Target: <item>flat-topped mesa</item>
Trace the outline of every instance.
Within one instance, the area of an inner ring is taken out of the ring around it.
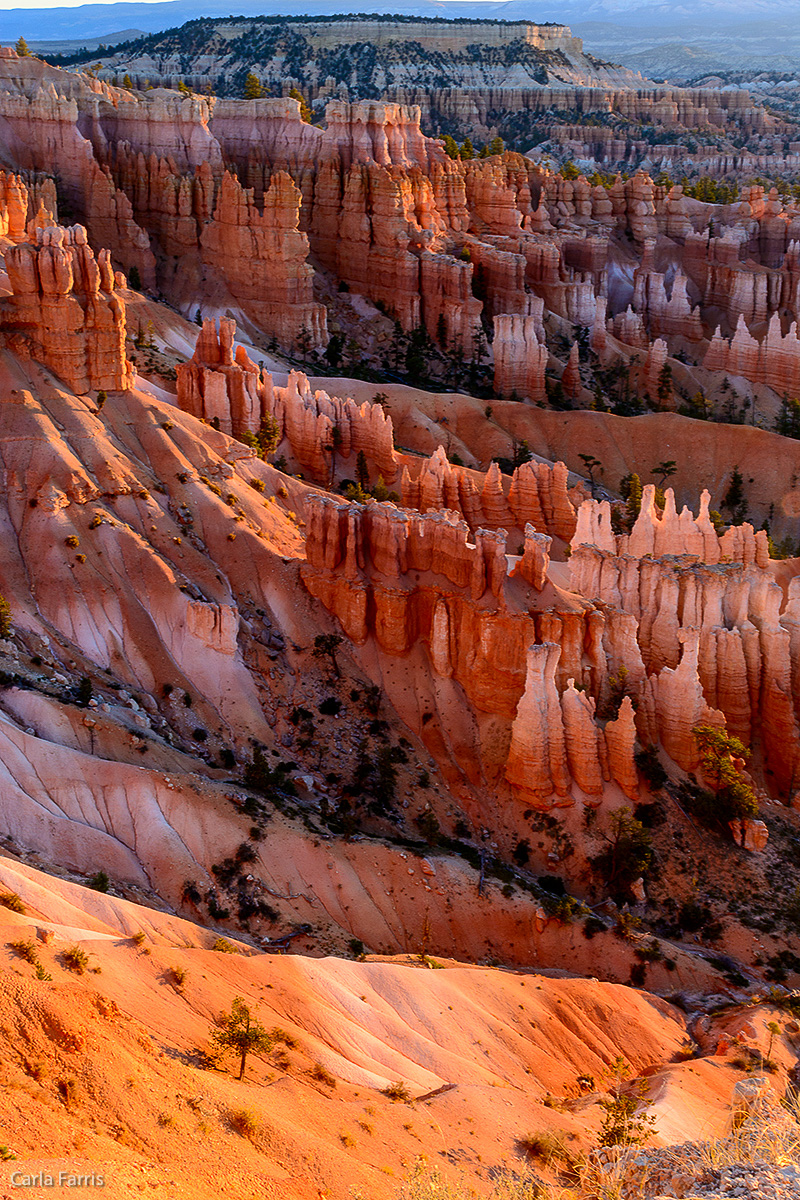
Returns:
[[[537,49],[581,53],[582,40],[572,35],[570,27],[560,24],[535,24],[527,21],[507,22],[482,21],[422,20],[404,19],[395,23],[390,20],[372,20],[368,17],[357,19],[342,17],[319,22],[312,20],[292,23],[294,28],[308,38],[316,48],[334,49],[343,45],[380,44],[388,43],[394,47],[409,42],[420,45],[429,52],[463,52],[474,46],[504,47],[522,42]]]
[[[529,524],[534,531],[567,540],[573,536],[576,526],[576,513],[568,488],[568,471],[563,463],[526,462],[515,469],[506,494],[503,475],[495,462],[485,475],[450,463],[442,446],[424,461],[413,479],[407,466],[402,470],[401,489],[403,505],[423,512],[449,509],[459,514],[473,530],[480,526],[524,530]]]
[[[610,505],[608,501],[585,500],[578,510],[576,530],[571,543],[572,552],[583,546],[593,546],[616,555],[629,555],[640,559],[646,556],[658,559],[667,556],[692,556],[704,563],[736,562],[766,568],[769,562],[768,536],[764,530],[755,531],[749,523],[729,527],[722,536],[718,535],[709,517],[710,495],[705,488],[701,494],[700,509],[696,519],[687,505],[677,514],[673,489],[666,489],[664,510],[660,514],[655,502],[656,491],[654,484],[644,486],[640,511],[630,535],[615,535],[612,530]]]
[[[547,347],[537,336],[537,318],[533,316],[501,315],[494,318],[494,335],[493,348],[495,361],[494,374],[494,387],[499,396],[510,399],[518,398],[535,402],[545,399],[545,371],[548,361]]]
[[[133,386],[134,370],[125,355],[126,318],[124,305],[116,293],[114,273],[108,251],[102,249],[95,258],[83,226],[77,225],[67,229],[59,226],[35,227],[36,243],[24,242],[6,250],[5,264],[13,294],[0,304],[0,326],[11,348],[22,357],[31,357],[45,364],[78,395],[94,390],[124,390]]]
[[[329,485],[338,461],[352,459],[362,451],[373,474],[381,474],[386,482],[393,482],[397,473],[392,423],[379,404],[364,402],[359,406],[350,398],[329,397],[324,391],[312,392],[305,374],[291,371],[286,387],[275,387],[270,374],[257,368],[241,345],[235,348],[236,322],[223,316],[217,326],[213,319],[205,319],[191,360],[177,366],[177,399],[179,408],[216,425],[223,432],[238,438],[257,433],[267,416],[277,421],[281,440],[285,438],[296,461],[319,482]]]

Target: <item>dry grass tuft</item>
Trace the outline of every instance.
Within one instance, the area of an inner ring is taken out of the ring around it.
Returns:
[[[258,1134],[259,1128],[259,1122],[255,1113],[251,1109],[243,1108],[231,1110],[228,1114],[228,1121],[232,1129],[241,1136],[252,1140]]]

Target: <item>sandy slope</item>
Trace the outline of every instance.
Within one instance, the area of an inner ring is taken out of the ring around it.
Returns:
[[[198,1200],[224,1195],[296,1200],[319,1196],[345,1200],[354,1184],[375,1200],[392,1197],[405,1169],[417,1154],[464,1169],[478,1183],[494,1166],[519,1164],[517,1139],[534,1129],[561,1129],[584,1148],[592,1143],[602,1113],[591,1096],[582,1096],[576,1077],[591,1074],[601,1089],[610,1064],[619,1054],[650,1081],[661,1141],[724,1129],[736,1074],[719,1057],[669,1065],[687,1035],[682,1012],[647,993],[595,981],[465,966],[445,960],[441,970],[423,969],[419,959],[358,961],[214,952],[211,932],[173,917],[102,895],[1,859],[0,885],[26,895],[25,916],[0,908],[0,1142],[16,1152],[17,1162],[3,1164],[1,1180],[44,1159],[78,1163],[110,1176],[105,1195],[127,1199],[153,1187],[169,1188],[168,1194]],[[224,1062],[218,1070],[202,1068],[213,1019],[237,994],[258,1005],[264,1025],[284,1029],[292,1042],[265,1058],[253,1058],[241,1084]],[[9,950],[8,943],[31,938],[53,982],[36,980],[32,967]],[[415,1096],[448,1089],[413,1106],[388,1101],[380,1089],[401,1079]],[[63,968],[61,952],[76,941],[90,954],[90,970],[79,976]],[[253,1110],[258,1130],[249,1140],[231,1129],[230,1112],[243,1107]],[[335,1087],[314,1076],[317,1062],[336,1079]],[[548,1093],[564,1099],[563,1109],[542,1104]],[[175,985],[172,968],[188,972],[183,989]],[[140,948],[129,937],[138,929],[146,935]],[[2,1198],[15,1194],[6,1182]]]

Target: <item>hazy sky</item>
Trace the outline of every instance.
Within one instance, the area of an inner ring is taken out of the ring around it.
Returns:
[[[0,10],[7,11],[17,9],[50,8],[74,8],[86,5],[87,0],[21,0],[0,0]],[[137,3],[157,3],[159,0],[137,0]],[[114,3],[114,0],[94,0],[98,3]],[[43,29],[40,35],[44,38],[48,37],[47,31]]]

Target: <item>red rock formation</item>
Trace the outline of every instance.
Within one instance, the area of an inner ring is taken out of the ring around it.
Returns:
[[[180,408],[212,423],[223,432],[241,438],[243,434],[258,432],[264,412],[264,385],[257,367],[249,359],[242,347],[233,350],[236,327],[234,320],[222,317],[219,323],[219,335],[214,320],[205,319],[191,360],[177,366],[177,401]]]
[[[421,304],[425,325],[429,335],[446,353],[460,352],[466,360],[471,358],[476,348],[476,331],[480,331],[480,321],[483,304],[472,293],[473,268],[469,263],[460,261],[448,255],[423,252],[420,258],[420,280]]]
[[[547,574],[550,560],[549,552],[552,539],[545,534],[537,533],[533,527],[529,524],[525,526],[523,554],[517,568],[521,576],[538,591],[542,591],[547,581]]]
[[[564,463],[553,464],[528,462],[515,469],[506,491],[506,483],[495,463],[486,475],[450,463],[442,446],[428,459],[407,461],[402,474],[401,489],[404,506],[422,511],[449,509],[463,518],[473,531],[483,524],[491,528],[518,529],[521,533],[530,524],[535,531],[568,540],[574,535],[576,521],[575,510],[567,489],[568,473]],[[409,467],[418,472],[412,477]]]
[[[744,317],[740,315],[735,334],[730,343],[722,337],[718,328],[706,354],[703,365],[707,370],[724,372],[729,376],[741,376],[754,382],[764,384],[780,394],[792,394],[800,391],[800,343],[796,323],[792,323],[787,334],[783,336],[779,314],[774,313],[770,320],[766,337],[760,342],[749,333]]]
[[[390,504],[341,505],[323,496],[311,496],[307,505],[307,565],[301,569],[306,588],[337,616],[346,634],[359,644],[371,636],[386,654],[407,654],[418,639],[428,643],[437,672],[454,675],[477,710],[513,716],[522,687],[525,647],[533,631],[525,603],[510,611],[506,594],[508,565],[503,534],[479,530],[470,544],[466,525],[438,513],[419,514],[403,511]],[[522,580],[523,595],[530,593]]]
[[[699,751],[693,731],[698,725],[705,724],[724,726],[724,716],[706,703],[698,674],[699,636],[696,630],[681,635],[684,647],[679,666],[674,669],[666,667],[658,674],[657,685],[651,680],[654,691],[659,734],[664,749],[677,764],[687,771],[696,769],[699,763]]]
[[[547,347],[537,339],[536,319],[532,317],[503,315],[494,317],[494,335],[493,348],[495,359],[494,386],[497,393],[505,398],[516,397],[536,402],[545,398],[545,370],[548,360]]]
[[[116,260],[128,273],[134,265],[139,272],[142,286],[145,290],[154,290],[156,286],[156,272],[155,259],[147,234],[134,219],[132,205],[125,193],[115,187],[110,171],[102,168],[92,159],[90,175],[86,185],[86,203],[87,219],[95,243],[108,247]]]
[[[601,766],[598,739],[601,735],[595,723],[595,700],[584,692],[575,689],[574,680],[570,679],[561,697],[561,703],[567,760],[571,777],[580,789],[589,796],[600,796],[605,788]]]
[[[313,300],[312,285],[313,269],[307,264],[308,238],[298,230],[300,193],[289,176],[281,171],[275,175],[266,194],[262,212],[255,207],[252,192],[245,190],[231,174],[227,172],[223,176],[212,220],[203,230],[200,241],[204,261],[221,273],[232,295],[255,321],[287,345],[296,344],[304,330],[309,348],[324,347],[328,340],[325,308]]]
[[[629,695],[625,695],[615,720],[607,722],[604,732],[608,755],[608,761],[610,774],[628,798],[634,801],[639,799],[638,774],[634,758],[636,731],[633,705]]]
[[[392,423],[379,404],[364,402],[360,406],[350,399],[331,398],[323,391],[312,392],[304,374],[291,371],[286,387],[275,387],[270,374],[257,368],[241,345],[234,350],[236,323],[230,318],[220,318],[218,334],[214,320],[205,319],[191,361],[177,366],[177,400],[180,408],[216,425],[223,432],[237,437],[257,433],[265,417],[273,418],[296,460],[320,482],[330,483],[338,462],[350,460],[363,451],[370,469],[392,483],[397,473],[397,458],[394,450]]]
[[[264,410],[277,421],[297,461],[313,473],[315,479],[328,484],[339,462],[349,461],[348,470],[352,476],[355,470],[355,459],[360,451],[364,454],[373,474],[382,476],[386,483],[394,482],[398,469],[398,459],[394,449],[392,422],[379,404],[366,401],[359,405],[349,398],[330,397],[323,391],[312,392],[307,379],[302,373],[291,371],[286,388],[274,387],[269,376],[264,374]]]
[[[550,808],[554,801],[572,803],[568,798],[570,784],[561,708],[555,682],[555,674],[560,652],[558,644],[531,645],[527,653],[527,669],[524,692],[519,701],[512,729],[511,742],[505,772],[506,777],[523,803],[539,808]]]
[[[13,295],[1,303],[0,320],[5,338],[16,353],[40,360],[79,395],[93,389],[122,390],[132,386],[133,369],[125,357],[125,308],[115,292],[114,276],[107,250],[94,257],[82,225],[66,229],[59,227],[39,229],[36,246],[26,242],[12,247],[6,252],[5,263]]]
[[[571,398],[575,398],[581,387],[581,382],[579,366],[579,350],[578,343],[574,342],[571,349],[569,359],[562,375],[561,381],[566,395]]]
[[[696,519],[686,505],[678,515],[672,489],[666,489],[663,513],[657,510],[655,502],[655,485],[647,484],[643,490],[641,508],[630,535],[616,535],[611,531],[610,508],[607,502],[585,500],[579,509],[576,530],[572,540],[573,550],[585,545],[595,546],[612,554],[628,554],[640,559],[647,555],[654,557],[691,555],[706,563],[735,562],[767,568],[769,560],[768,539],[764,530],[755,531],[749,523],[730,527],[720,538],[717,534],[709,518],[710,493],[703,489],[699,512]]]
[[[29,198],[28,189],[19,176],[0,170],[0,236],[6,237],[15,242],[25,239],[29,206]]]

